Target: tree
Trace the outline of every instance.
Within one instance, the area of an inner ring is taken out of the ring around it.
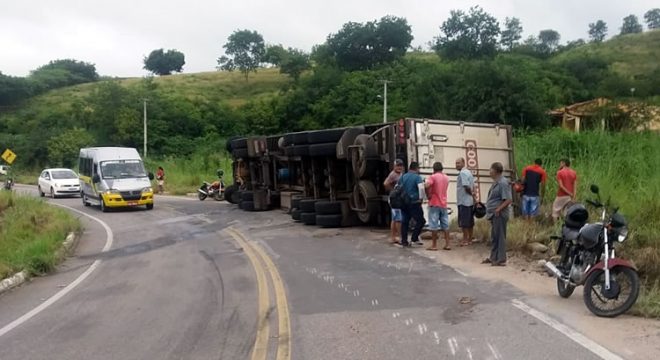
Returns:
[[[660,28],[660,8],[655,8],[646,12],[644,16],[648,29],[652,30]]]
[[[512,18],[507,17],[505,20],[505,28],[501,35],[501,40],[500,42],[503,48],[510,50],[519,43],[519,41],[522,37],[523,28],[519,19],[514,17]]]
[[[265,44],[262,35],[255,31],[245,30],[237,30],[228,37],[227,43],[223,46],[226,55],[221,56],[217,61],[219,70],[232,71],[238,68],[248,82],[250,72],[255,72],[263,61],[266,53]]]
[[[603,20],[599,20],[594,23],[589,23],[589,36],[592,42],[599,43],[603,41],[606,38],[608,30],[607,24]]]
[[[75,164],[80,148],[84,148],[95,144],[95,138],[88,132],[86,130],[79,128],[74,128],[65,131],[58,135],[52,138],[48,142],[48,157],[52,166],[56,166],[71,167]]]
[[[539,51],[544,54],[549,54],[555,51],[559,44],[560,39],[560,35],[557,31],[550,29],[540,31],[538,38],[539,40]]]
[[[315,49],[314,59],[325,64],[335,64],[341,68],[349,71],[370,69],[377,65],[391,63],[403,57],[410,46],[413,38],[411,28],[406,19],[392,16],[386,16],[377,21],[362,23],[351,22],[344,24],[336,34],[329,35],[324,45]]]
[[[497,20],[478,6],[470,8],[468,15],[460,10],[452,10],[450,18],[442,24],[441,29],[443,34],[435,39],[434,49],[439,55],[444,56],[450,59],[486,57],[494,56],[496,52],[497,38],[500,33],[499,24]]]
[[[288,54],[287,50],[280,44],[276,45],[268,46],[266,49],[263,61],[264,62],[271,64],[275,66],[280,66],[284,59]]]
[[[623,25],[622,25],[620,34],[622,35],[636,33],[640,33],[644,30],[637,17],[638,16],[632,15],[628,15],[630,16],[626,16],[623,20]]]
[[[285,56],[281,62],[280,67],[280,72],[288,75],[293,78],[296,83],[299,80],[301,73],[311,68],[310,60],[310,56],[302,51],[297,49],[289,48]]]
[[[64,70],[71,74],[74,82],[78,83],[89,82],[93,82],[98,80],[99,76],[96,71],[95,64],[85,62],[72,59],[60,59],[51,61],[47,65],[43,65],[33,72],[33,74],[41,71],[56,70]]]
[[[157,75],[169,75],[173,72],[182,72],[185,61],[185,57],[183,53],[173,49],[166,52],[162,49],[153,50],[148,56],[143,59],[144,64],[143,68]]]

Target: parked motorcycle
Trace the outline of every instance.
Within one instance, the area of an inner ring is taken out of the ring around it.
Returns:
[[[14,183],[13,179],[9,178],[7,178],[4,183],[4,189],[7,190],[12,190]]]
[[[577,286],[583,285],[583,300],[588,309],[599,317],[615,317],[628,311],[637,300],[640,288],[640,280],[636,269],[633,264],[626,260],[617,258],[615,254],[615,244],[625,241],[629,235],[625,218],[618,212],[618,208],[611,208],[609,202],[602,204],[598,186],[592,184],[591,191],[597,195],[597,200],[587,200],[588,204],[601,211],[601,218],[599,222],[587,224],[589,213],[582,204],[576,204],[567,209],[561,236],[553,236],[552,238],[559,241],[557,253],[562,257],[556,266],[550,262],[546,262],[545,266],[550,273],[557,278],[557,286],[560,297],[569,298]]]
[[[218,170],[217,173],[219,179],[211,183],[205,181],[198,190],[198,197],[200,201],[204,200],[208,197],[210,197],[217,201],[221,201],[224,200],[224,196],[225,184],[222,177],[223,177],[224,173],[222,170]]]

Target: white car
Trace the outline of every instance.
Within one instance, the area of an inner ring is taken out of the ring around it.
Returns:
[[[40,196],[43,197],[47,193],[53,198],[60,196],[80,195],[81,191],[79,177],[72,169],[55,168],[53,169],[47,169],[43,170],[38,180],[38,191]]]
[[[9,171],[10,167],[6,165],[0,165],[0,175],[7,175]]]

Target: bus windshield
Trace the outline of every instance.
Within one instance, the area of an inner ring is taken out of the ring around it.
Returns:
[[[101,162],[101,174],[104,179],[138,178],[147,176],[143,164],[141,160],[113,160],[111,161],[105,161]]]

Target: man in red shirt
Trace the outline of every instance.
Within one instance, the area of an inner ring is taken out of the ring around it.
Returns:
[[[563,210],[570,201],[575,201],[576,197],[577,183],[577,175],[575,171],[570,168],[570,160],[566,159],[562,159],[560,162],[560,168],[557,173],[558,189],[557,195],[554,201],[552,209],[552,216],[554,221],[559,219]]]
[[[439,230],[444,232],[445,242],[444,250],[451,250],[448,230],[449,226],[447,203],[447,191],[449,184],[449,177],[443,173],[443,164],[437,161],[433,166],[434,174],[427,179],[425,186],[429,200],[429,206],[428,210],[429,218],[429,229],[432,233],[432,245],[426,250],[437,251],[437,234]]]

